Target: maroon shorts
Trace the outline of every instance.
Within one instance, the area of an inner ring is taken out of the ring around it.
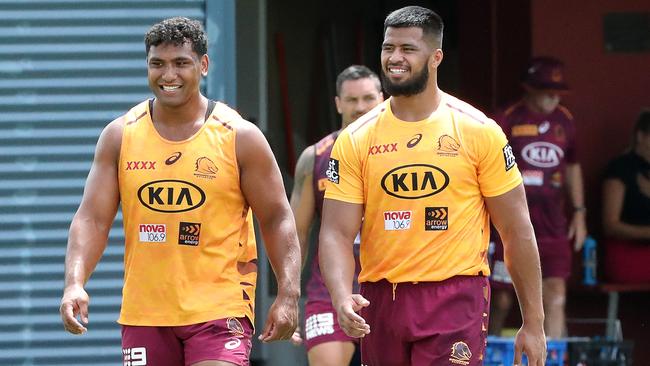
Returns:
[[[370,326],[371,332],[361,339],[362,364],[367,366],[420,365],[446,365],[475,366],[483,364],[483,355],[486,344],[490,290],[488,278],[480,276],[458,276],[439,282],[401,283],[394,285],[384,280],[377,282],[365,282],[361,284],[361,293],[371,304],[367,307],[362,309],[360,314]]]
[[[244,317],[222,319],[191,325],[166,327],[122,325],[122,350],[124,366],[138,366],[142,365],[155,366],[189,366],[201,361],[212,360],[231,362],[236,365],[249,366],[249,356],[252,345],[251,341],[253,330],[249,319]]]
[[[569,240],[549,240],[541,239],[537,241],[540,258],[542,274],[542,278],[557,278],[568,279],[571,273],[572,257],[571,245]],[[499,240],[491,241],[490,245],[494,247],[491,263],[491,280],[493,288],[497,289],[506,288],[512,288],[512,282],[510,276],[505,267],[503,245]]]
[[[305,323],[303,328],[305,331],[305,344],[308,351],[315,346],[327,342],[358,342],[356,338],[353,338],[346,335],[339,325],[336,312],[331,302],[327,301],[308,301],[305,305]]]

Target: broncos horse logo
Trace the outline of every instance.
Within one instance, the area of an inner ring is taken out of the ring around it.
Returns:
[[[465,342],[460,341],[452,344],[451,350],[450,361],[460,364],[467,365],[472,357],[472,354],[468,346]]]
[[[216,165],[213,161],[206,157],[201,157],[197,159],[195,166],[195,175],[206,178],[214,178],[219,169],[218,169]]]
[[[448,135],[443,135],[439,138],[438,143],[438,150],[444,152],[457,152],[460,147],[460,144],[452,137]]]
[[[240,337],[245,335],[245,331],[243,327],[237,318],[232,317],[228,317],[230,318],[227,318],[226,323],[228,329],[231,334],[235,336],[240,336]]]

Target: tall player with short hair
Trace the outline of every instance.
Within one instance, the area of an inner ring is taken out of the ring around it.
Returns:
[[[527,354],[530,365],[542,365],[546,359],[539,257],[526,205],[522,179],[505,136],[496,123],[471,106],[440,90],[437,85],[437,72],[442,59],[442,19],[430,9],[410,6],[392,12],[385,20],[381,60],[383,86],[392,97],[348,127],[339,136],[331,153],[320,237],[320,265],[341,326],[348,335],[361,338],[362,363],[372,365],[481,365],[486,341],[489,304],[489,268],[487,260],[490,217],[504,239],[507,261],[521,303],[524,322],[515,339],[515,363],[520,363],[522,351]],[[355,264],[351,246],[362,218],[360,294],[353,294],[351,283]]]
[[[295,216],[298,235],[302,250],[303,264],[306,259],[309,246],[309,231],[315,217],[321,218],[325,189],[326,173],[331,150],[336,139],[343,129],[383,101],[379,77],[365,66],[353,65],[342,71],[337,77],[335,102],[342,121],[341,129],[328,135],[315,144],[305,149],[299,158],[290,202]],[[305,340],[310,366],[330,365],[349,365],[356,348],[356,339],[346,335],[340,327],[327,289],[323,281],[318,260],[318,252],[316,252],[311,263],[311,276],[307,284],[307,302],[305,306]],[[357,264],[355,272],[353,288],[358,292],[358,283],[355,276],[359,273],[358,258],[358,243],[355,239],[354,251]]]
[[[71,223],[65,267],[65,285],[60,311],[65,329],[74,334],[84,334],[88,320],[89,297],[84,287],[106,247],[108,234],[120,203],[123,211],[125,239],[125,270],[122,306],[118,322],[121,326],[124,363],[163,366],[209,366],[248,365],[252,340],[257,262],[252,213],[258,218],[268,254],[278,281],[278,295],[271,308],[260,338],[264,342],[290,338],[297,324],[300,268],[299,247],[292,215],[286,197],[279,169],[268,144],[261,131],[224,104],[209,100],[200,93],[200,79],[208,73],[207,38],[200,22],[181,17],[168,19],[154,25],[145,36],[148,81],[155,98],[143,102],[109,124],[101,134],[81,204]]]

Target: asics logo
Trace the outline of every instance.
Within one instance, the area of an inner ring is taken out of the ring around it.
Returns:
[[[407,142],[407,146],[408,148],[412,148],[416,146],[421,140],[423,136],[422,134],[416,134],[412,139]]]
[[[172,155],[165,160],[165,164],[167,165],[171,165],[175,163],[175,162],[179,160],[182,154],[181,152],[174,152]]]

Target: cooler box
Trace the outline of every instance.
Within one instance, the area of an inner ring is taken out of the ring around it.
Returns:
[[[512,366],[514,362],[514,338],[504,337],[488,336],[486,351],[484,357],[484,366]],[[564,366],[564,361],[567,351],[567,342],[563,340],[547,340],[547,355],[546,366]],[[524,354],[522,361],[523,365],[527,365],[527,359]]]

